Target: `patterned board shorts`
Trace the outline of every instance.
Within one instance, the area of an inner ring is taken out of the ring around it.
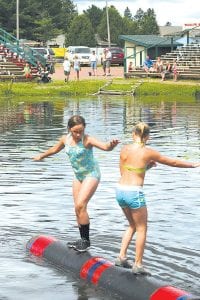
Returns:
[[[116,199],[121,208],[125,208],[128,207],[132,209],[136,209],[147,206],[146,205],[145,196],[143,190],[141,186],[132,186],[122,185],[118,185],[116,191]]]

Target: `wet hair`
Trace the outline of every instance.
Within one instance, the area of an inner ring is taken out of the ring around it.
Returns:
[[[133,133],[135,133],[135,135],[139,136],[141,140],[142,143],[146,137],[149,136],[150,130],[149,126],[145,123],[143,122],[139,122],[139,123],[135,125],[133,129]]]
[[[68,129],[70,129],[75,126],[78,125],[83,125],[85,128],[86,126],[85,120],[82,116],[76,115],[72,116],[68,121]]]

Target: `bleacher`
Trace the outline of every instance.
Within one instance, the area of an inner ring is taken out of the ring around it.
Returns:
[[[178,79],[200,79],[200,44],[189,44],[191,45],[186,45],[169,53],[164,54],[166,55],[161,55],[161,60],[162,60],[164,64],[168,61],[172,63],[175,59],[177,61]],[[144,77],[161,78],[161,74],[156,72],[148,73],[145,72],[142,67],[137,67],[132,71],[124,74],[125,78],[136,77]],[[173,73],[172,73],[167,76],[171,78],[173,77]]]
[[[11,79],[15,81],[24,81],[26,80],[23,69],[24,71],[25,62],[21,62],[19,63],[21,64],[17,65],[18,62],[12,61],[12,58],[10,58],[5,61],[0,61],[0,81],[4,81],[11,80]],[[28,80],[31,80],[37,77],[36,72],[37,74],[37,69],[33,67],[32,68],[32,77]]]
[[[8,80],[12,80],[19,81],[26,80],[24,73],[24,67],[26,63],[29,63],[31,70],[31,78],[28,79],[31,80],[38,76],[36,74],[37,72],[37,65],[39,61],[42,65],[46,65],[46,59],[41,55],[33,50],[28,46],[20,45],[20,41],[10,34],[1,28],[0,29],[0,80],[3,81]]]

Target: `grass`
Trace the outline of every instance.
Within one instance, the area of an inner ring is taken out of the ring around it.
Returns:
[[[9,95],[10,96],[37,96],[60,96],[73,95],[73,96],[93,94],[97,92],[105,83],[105,81],[97,80],[92,81],[84,80],[80,81],[71,81],[67,83],[60,81],[54,81],[51,83],[44,84],[33,82],[14,82],[11,86],[11,82],[0,82],[0,95],[5,96]]]
[[[171,81],[161,82],[158,78],[157,80],[133,79],[115,78],[108,82],[106,79],[98,80],[91,80],[69,81],[68,83],[58,80],[50,83],[44,84],[39,84],[35,82],[0,82],[0,96],[34,97],[41,96],[45,97],[66,96],[84,96],[91,95],[97,93],[103,87],[104,90],[119,91],[131,91],[135,90],[135,94],[137,97],[148,96],[164,96],[169,97],[173,96],[190,97],[199,97],[200,93],[200,84],[196,81],[181,81],[175,82]]]

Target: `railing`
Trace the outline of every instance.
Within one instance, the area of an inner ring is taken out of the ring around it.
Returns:
[[[46,59],[37,51],[28,46],[29,45],[20,44],[20,41],[10,34],[1,28],[0,29],[0,43],[3,44],[3,45],[14,53],[15,53],[27,62],[36,67],[38,62],[45,66],[46,64]]]

